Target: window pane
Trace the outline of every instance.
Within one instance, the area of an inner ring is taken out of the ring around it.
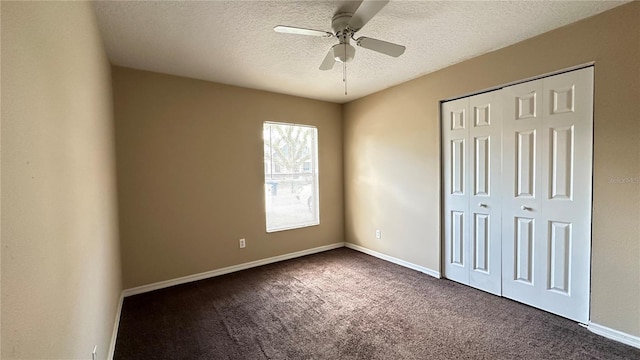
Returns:
[[[315,225],[319,224],[317,149],[317,131],[315,127],[299,125],[265,122],[263,131],[264,143],[265,196],[266,226],[268,232]]]

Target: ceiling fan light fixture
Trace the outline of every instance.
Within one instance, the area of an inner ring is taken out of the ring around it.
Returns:
[[[355,53],[355,49],[352,45],[345,43],[341,44],[337,44],[332,47],[334,58],[337,62],[343,62],[341,63],[347,62],[353,60]]]

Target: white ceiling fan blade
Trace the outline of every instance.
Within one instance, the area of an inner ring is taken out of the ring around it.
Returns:
[[[394,57],[398,57],[404,53],[406,48],[405,46],[400,45],[376,39],[364,37],[361,37],[356,40],[356,44],[361,47],[375,51]]]
[[[348,23],[349,28],[354,31],[357,31],[364,27],[384,6],[386,6],[389,0],[363,0],[363,1],[355,12],[352,17]]]
[[[330,37],[334,36],[332,33],[325,31],[309,29],[289,26],[278,25],[274,27],[274,31],[280,33],[284,33],[302,35],[314,36],[323,37]]]
[[[334,66],[336,61],[335,60],[334,55],[333,48],[330,48],[319,68],[321,70],[331,70]]]

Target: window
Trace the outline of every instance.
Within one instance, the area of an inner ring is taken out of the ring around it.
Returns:
[[[318,186],[317,135],[317,128],[310,126],[269,122],[265,122],[263,127],[264,149],[266,227],[267,232],[271,232],[315,225],[319,225]]]

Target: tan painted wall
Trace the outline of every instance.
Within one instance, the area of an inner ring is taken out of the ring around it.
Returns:
[[[2,359],[90,359],[93,346],[97,345],[100,360],[107,357],[121,286],[118,238],[110,66],[106,57],[90,3],[61,3],[3,2],[1,11],[2,33],[1,43],[2,59],[1,75],[2,97],[1,159],[2,163],[2,290]]]
[[[636,336],[640,335],[640,187],[638,182],[622,184],[609,183],[610,178],[639,178],[640,171],[640,2],[633,2],[594,17],[464,62],[347,104],[344,109],[345,218],[345,237],[347,241],[432,269],[440,270],[440,175],[439,101],[595,60],[595,135],[592,279],[592,321]],[[375,228],[382,229],[382,240],[376,240],[374,234]]]
[[[341,105],[167,75],[124,68],[114,67],[113,72],[120,221],[124,287],[129,288],[343,241],[342,138]],[[320,226],[266,234],[265,230],[263,150],[262,129],[263,121],[289,122],[314,125],[318,127],[320,186]],[[246,238],[247,248],[239,249],[238,238]]]

